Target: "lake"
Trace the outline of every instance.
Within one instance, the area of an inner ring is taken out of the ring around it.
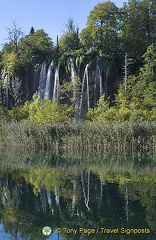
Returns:
[[[7,240],[11,239],[20,240],[42,240],[46,239],[53,240],[67,240],[79,239],[83,240],[87,239],[98,240],[156,240],[156,157],[155,153],[150,151],[138,152],[84,152],[46,151],[20,150],[0,149],[0,239]]]

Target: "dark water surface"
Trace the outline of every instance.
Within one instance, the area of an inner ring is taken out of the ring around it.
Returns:
[[[135,239],[156,240],[156,157],[154,152],[129,152],[115,153],[109,152],[103,153],[89,152],[54,152],[32,151],[13,151],[0,149],[0,238],[6,240],[13,239],[26,240],[41,240],[45,239],[54,240],[79,239],[83,240],[87,239],[96,240],[131,240]],[[41,231],[45,226],[49,226],[53,232],[49,236],[45,236]]]

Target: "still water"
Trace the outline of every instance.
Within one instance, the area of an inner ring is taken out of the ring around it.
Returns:
[[[0,240],[42,240],[46,239],[53,240],[83,240],[87,239],[96,240],[156,240],[156,155],[152,152],[128,152],[116,153],[108,152],[104,153],[68,152],[20,151],[13,151],[0,149]]]

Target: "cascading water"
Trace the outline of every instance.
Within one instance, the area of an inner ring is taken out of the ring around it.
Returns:
[[[71,78],[73,86],[73,100],[75,103],[75,108],[74,119],[78,120],[80,119],[79,114],[79,110],[80,100],[79,96],[76,96],[76,92],[75,88],[76,82],[76,73],[74,65],[74,62],[72,58],[70,56],[71,71]]]
[[[46,99],[50,100],[52,96],[51,95],[51,86],[52,72],[52,62],[49,66],[47,74],[45,88],[44,95],[44,99]]]
[[[75,87],[75,80],[76,74],[73,60],[70,56],[71,71],[71,78],[73,86],[74,87]],[[75,89],[73,89],[73,96],[74,100],[76,97],[76,93]]]
[[[89,91],[89,84],[88,69],[88,64],[87,64],[85,69],[84,72],[82,84],[82,88],[80,102],[80,119],[87,111],[88,113],[88,111],[90,107]]]
[[[43,62],[40,74],[39,81],[38,93],[41,99],[44,99],[44,94],[46,82],[46,64],[47,63]]]
[[[31,87],[32,85],[32,95],[35,93],[38,88],[39,84],[40,69],[39,64],[36,64],[33,68],[33,79]]]
[[[1,84],[1,90],[3,90],[4,98],[4,104],[7,109],[8,109],[9,103],[9,96],[8,98],[9,92],[9,87],[8,89],[9,83],[9,75],[8,74],[4,75],[6,74],[2,75],[3,81],[3,85],[1,81],[2,86]]]
[[[56,67],[55,72],[54,84],[53,93],[53,99],[54,97],[57,101],[58,103],[59,97],[59,88],[58,90],[59,82],[59,71],[58,67]]]
[[[89,84],[88,71],[88,64],[86,70],[85,76],[86,74],[86,78],[87,90],[87,106],[88,104],[87,108],[88,106],[87,111],[88,111],[90,107],[89,98]]]
[[[98,87],[98,89],[97,89],[99,93],[99,94],[98,98],[102,96],[103,92],[102,80],[102,76],[100,68],[98,63],[99,59],[98,57],[96,65],[96,83]]]
[[[108,97],[108,85],[109,73],[110,67],[108,66],[106,70],[106,78],[105,83],[106,81],[105,86],[106,97],[107,95]]]

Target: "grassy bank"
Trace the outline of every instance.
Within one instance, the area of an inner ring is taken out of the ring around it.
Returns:
[[[131,149],[136,150],[148,149],[150,148],[152,149],[156,147],[156,122],[144,122],[140,123],[134,122],[128,122],[108,123],[96,124],[90,125],[89,123],[79,122],[74,122],[66,124],[50,125],[41,125],[29,123],[6,123],[2,122],[0,126],[0,141],[1,145],[12,147],[26,147],[33,148],[50,149],[83,150],[96,150],[100,151],[107,150],[117,150],[119,151]]]

